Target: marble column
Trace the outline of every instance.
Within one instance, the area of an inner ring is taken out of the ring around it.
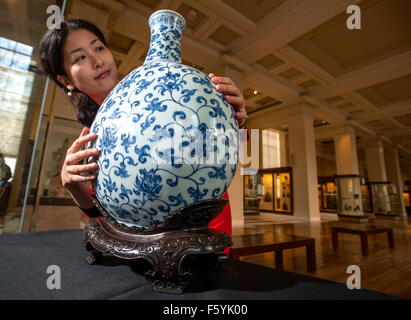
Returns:
[[[392,200],[391,198],[392,208],[392,213],[396,213],[402,215],[406,215],[406,211],[405,208],[402,193],[403,195],[403,181],[400,166],[399,158],[398,149],[394,147],[384,148],[385,159],[387,178],[389,182],[391,182],[394,187],[391,194]],[[396,206],[393,205],[395,202]]]
[[[285,132],[279,132],[279,138],[280,162],[280,167],[284,167],[288,166],[287,151],[287,136]]]
[[[385,163],[383,142],[379,139],[370,139],[363,142],[366,158],[368,176],[369,184],[370,182],[372,200],[373,210],[374,214],[386,214],[391,213],[391,206],[388,191],[388,183]]]
[[[368,176],[369,181],[378,182],[386,182],[387,178],[384,155],[384,147],[382,141],[378,139],[374,139],[370,140],[366,140],[363,142],[366,155],[366,159]]]
[[[293,193],[294,217],[308,221],[320,221],[320,216],[318,199],[316,154],[313,122],[315,122],[311,108],[308,104],[302,102],[290,108],[290,112],[288,118],[290,164],[292,168],[293,180]]]
[[[334,141],[336,158],[336,163],[337,175],[358,175],[359,171],[357,151],[355,131],[354,128],[349,128],[349,127],[345,130],[346,132],[338,134],[333,137]]]
[[[333,136],[335,148],[337,177],[336,178],[338,194],[338,213],[341,218],[346,215],[358,217],[365,217],[362,206],[361,189],[356,141],[355,129],[351,127],[345,127],[338,131],[340,132]]]

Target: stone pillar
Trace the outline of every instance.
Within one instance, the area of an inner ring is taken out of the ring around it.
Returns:
[[[279,132],[279,140],[280,146],[279,144],[280,156],[280,167],[284,167],[288,166],[287,155],[287,137],[285,132]]]
[[[382,141],[378,139],[373,140],[368,140],[364,141],[365,152],[366,154],[366,158],[368,177],[369,181],[378,182],[387,182],[387,177],[385,165],[384,153],[384,149]]]
[[[338,212],[340,220],[351,219],[346,217],[348,216],[356,219],[361,218],[366,218],[367,214],[364,214],[362,206],[361,189],[356,141],[356,136],[354,128],[349,127],[345,127],[341,132],[333,137],[334,141],[335,149],[337,174],[336,179],[338,194]]]
[[[385,163],[383,142],[379,139],[373,139],[369,140],[365,140],[364,143],[366,158],[368,177],[371,189],[371,193],[373,209],[373,213],[378,214],[387,214],[391,212],[391,206],[388,191],[388,183]]]
[[[336,159],[336,163],[337,175],[358,175],[359,173],[358,159],[357,152],[355,130],[352,128],[347,128],[345,133],[342,133],[334,136],[335,151]]]
[[[393,211],[394,215],[396,213],[402,215],[406,215],[406,211],[405,208],[402,193],[403,195],[403,181],[400,166],[399,158],[398,149],[394,147],[390,147],[384,149],[385,157],[386,170],[388,181],[392,183],[395,187],[391,196],[393,197],[392,202],[397,203],[397,207],[392,206]],[[395,213],[394,211],[399,211]]]
[[[314,118],[310,106],[303,102],[293,107],[290,111],[288,118],[290,165],[292,166],[293,184],[293,194],[294,216],[309,221],[320,221],[320,216],[318,199],[316,155],[315,147],[314,128],[313,124]]]
[[[265,168],[264,163],[264,155],[263,150],[264,152],[263,143],[263,130],[259,130],[258,133],[259,141],[258,145],[259,163],[258,161],[259,165],[258,168],[255,169],[263,169]],[[252,165],[251,167],[253,167]]]

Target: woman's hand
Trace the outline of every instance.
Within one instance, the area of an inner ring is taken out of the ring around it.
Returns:
[[[89,157],[98,155],[99,151],[95,149],[88,149],[82,150],[82,147],[88,142],[93,140],[97,138],[97,134],[89,134],[90,128],[84,128],[81,133],[78,139],[76,139],[68,150],[62,168],[61,173],[62,185],[66,188],[70,190],[70,188],[75,186],[82,182],[90,181],[95,179],[95,175],[81,176],[80,173],[92,171],[96,170],[98,167],[98,163],[92,163],[83,165],[78,164],[83,160]]]
[[[210,73],[209,76],[211,80],[216,86],[216,90],[224,95],[227,102],[231,104],[234,107],[236,119],[241,128],[245,122],[247,115],[244,99],[241,91],[233,82],[230,78],[226,77],[219,77],[212,73]]]

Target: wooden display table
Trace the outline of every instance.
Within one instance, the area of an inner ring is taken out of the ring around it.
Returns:
[[[277,269],[283,269],[283,250],[300,247],[306,247],[307,271],[310,272],[316,272],[315,239],[296,235],[280,234],[272,233],[274,234],[254,234],[239,236],[233,236],[232,239],[233,245],[230,249],[229,256],[230,258],[239,260],[240,256],[252,255],[269,252],[275,252],[275,265]]]
[[[388,243],[390,248],[394,248],[394,242],[393,231],[391,227],[382,226],[371,224],[362,225],[358,224],[337,224],[331,226],[332,240],[333,249],[336,250],[338,249],[339,245],[338,233],[344,233],[360,235],[361,243],[362,254],[366,257],[369,253],[368,240],[368,235],[372,234],[383,233],[387,233]]]

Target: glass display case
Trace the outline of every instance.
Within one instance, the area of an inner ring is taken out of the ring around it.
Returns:
[[[391,212],[391,208],[389,192],[388,187],[391,184],[388,182],[370,182],[370,187],[372,203],[373,211],[374,214],[388,214]]]
[[[404,205],[406,209],[407,215],[411,215],[411,191],[407,190],[404,190],[403,193],[403,197]]]
[[[285,212],[287,213],[291,212],[291,195],[290,172],[281,172],[283,173],[277,172],[279,173],[274,173],[275,196],[274,207],[274,212]]]
[[[293,210],[292,191],[292,175],[290,167],[282,167],[284,168],[266,169],[260,169],[256,175],[244,175],[244,214],[257,214],[260,212],[268,212],[288,214],[292,214]]]
[[[258,175],[256,174],[254,175],[245,175],[244,178],[244,215],[258,215],[259,213],[259,208],[258,185]]]
[[[259,206],[261,210],[268,211],[273,211],[274,197],[273,198],[274,193],[273,174],[271,173],[261,173],[263,174],[259,174],[259,179],[260,183],[262,186],[262,192],[261,194]]]
[[[400,195],[398,193],[396,185],[395,185],[391,183],[388,185],[387,186],[390,203],[390,207],[391,209],[390,214],[395,215],[400,215],[400,214],[402,211],[400,199]]]
[[[337,197],[336,186],[334,177],[319,177],[318,182],[318,191],[319,203],[320,211],[327,212],[337,212]]]
[[[372,212],[371,195],[370,191],[370,187],[368,183],[367,184],[363,183],[365,184],[361,184],[361,195],[363,210],[365,212],[370,213]]]
[[[71,195],[67,189],[62,186],[60,174],[63,163],[66,156],[67,150],[78,137],[84,127],[76,121],[55,117],[47,137],[48,141],[47,150],[43,165],[42,176],[40,182],[40,204],[72,205],[73,204]],[[66,201],[61,199],[68,199]]]
[[[411,191],[404,191],[403,194],[404,205],[407,207],[411,207],[411,202],[410,197]]]
[[[361,197],[360,176],[358,175],[335,175],[337,191],[338,199],[338,214],[343,215],[359,216],[363,216],[362,201]]]

